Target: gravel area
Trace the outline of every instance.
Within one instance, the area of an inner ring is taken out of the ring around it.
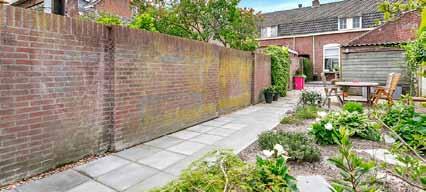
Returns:
[[[338,169],[327,161],[328,158],[337,154],[338,152],[338,148],[336,145],[332,146],[319,146],[321,153],[321,161],[313,163],[301,162],[303,163],[293,162],[288,162],[288,166],[290,167],[291,175],[296,176],[321,175],[330,182],[334,179],[340,175]],[[421,191],[414,188],[409,185],[396,177],[387,174],[384,180],[386,191],[391,192],[414,192]],[[371,149],[379,148],[386,149],[390,147],[382,142],[376,142],[354,138],[350,140],[352,140],[354,150]],[[286,125],[280,124],[273,130],[277,131],[292,132],[308,132],[307,128],[315,121],[313,120],[306,120],[301,123],[292,125]],[[242,159],[249,162],[255,162],[256,158],[256,155],[260,154],[261,150],[257,142],[255,142],[239,154]],[[359,153],[360,156],[366,158],[370,158],[367,154],[363,153]]]

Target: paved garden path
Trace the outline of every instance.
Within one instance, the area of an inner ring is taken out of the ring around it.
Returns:
[[[81,166],[58,173],[45,178],[22,185],[10,192],[113,192],[121,191],[130,192],[141,192],[154,187],[160,186],[177,177],[183,169],[187,167],[193,160],[197,159],[206,153],[216,148],[225,148],[232,149],[237,153],[241,151],[252,143],[257,140],[257,135],[263,131],[270,130],[279,124],[280,118],[284,116],[286,112],[295,108],[298,98],[299,93],[295,92],[290,92],[288,96],[272,104],[260,104],[246,108],[218,118],[160,138],[138,146],[104,157]]]

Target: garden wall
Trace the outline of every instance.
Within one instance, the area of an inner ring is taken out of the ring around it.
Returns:
[[[258,97],[263,87],[270,85],[270,57],[224,48],[215,45],[122,27],[109,27],[74,19],[6,6],[0,6],[0,186],[24,178],[40,173],[65,163],[72,162],[90,155],[119,150],[129,147],[216,117],[221,113],[225,113],[261,101],[252,98]]]

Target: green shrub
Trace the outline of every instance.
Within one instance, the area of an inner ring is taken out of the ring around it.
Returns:
[[[288,84],[290,76],[290,68],[291,62],[289,56],[288,50],[289,49],[278,46],[269,46],[265,51],[266,54],[271,56],[271,71],[272,85],[276,86],[277,87],[277,91],[279,92],[281,96],[286,96],[288,88]]]
[[[312,162],[320,160],[320,151],[316,145],[314,144],[314,140],[303,133],[296,133],[274,132],[265,132],[259,135],[258,141],[261,149],[264,150],[269,150],[273,149],[276,144],[282,145],[285,151],[287,151],[289,156],[289,160],[302,161]]]
[[[400,122],[400,123],[393,127],[392,128],[405,142],[413,148],[417,150],[421,151],[421,153],[425,154],[426,150],[426,115],[424,114],[418,114],[416,113],[414,117],[405,120]]]
[[[91,13],[84,15],[81,18],[84,20],[88,20],[95,21],[96,23],[108,25],[122,25],[123,23],[120,17],[106,12],[102,12],[98,14]]]
[[[302,91],[300,99],[304,106],[305,105],[319,105],[321,103],[322,99],[322,97],[320,93],[313,91],[309,91],[306,90]]]
[[[380,125],[376,123],[369,120],[367,115],[362,113],[354,112],[343,111],[341,112],[334,112],[330,113],[320,120],[320,121],[313,124],[309,132],[315,137],[316,141],[320,144],[336,144],[335,139],[340,139],[338,133],[337,133],[340,128],[345,128],[349,131],[351,136],[358,137],[369,140],[379,141],[381,137]]]
[[[255,165],[243,161],[230,150],[217,150],[209,153],[202,158],[194,162],[186,169],[182,173],[179,178],[160,188],[151,190],[151,192],[176,192],[209,191],[213,192],[220,191],[251,191],[256,192],[271,191],[280,191],[297,192],[297,187],[294,178],[289,175],[285,157],[275,152],[274,158],[267,158],[263,159],[258,157]]]
[[[397,102],[388,109],[387,110],[382,119],[383,122],[387,125],[391,127],[392,127],[400,123],[401,122],[414,117],[416,113],[415,112],[415,107],[412,105],[408,105],[402,102]]]
[[[307,81],[312,81],[313,79],[313,67],[312,63],[309,59],[305,58],[304,57],[302,61],[303,67],[303,71]]]
[[[343,105],[343,110],[350,112],[355,112],[355,111],[359,113],[363,113],[364,109],[363,110],[363,105],[361,103],[353,102],[348,102]]]
[[[316,106],[310,105],[305,105],[307,106],[299,107],[297,108],[295,114],[296,118],[303,119],[313,119],[317,117],[318,109]]]
[[[283,124],[296,124],[301,122],[302,120],[298,118],[293,115],[289,115],[287,116],[282,118],[280,123]]]
[[[339,136],[340,140],[335,140],[339,145],[339,154],[336,156],[329,159],[329,161],[339,169],[341,177],[338,179],[334,179],[332,183],[332,191],[339,192],[359,192],[364,191],[375,192],[382,191],[382,188],[376,178],[377,178],[375,174],[377,167],[375,161],[366,161],[353,152],[352,145],[349,139],[349,132],[343,128],[339,130]]]

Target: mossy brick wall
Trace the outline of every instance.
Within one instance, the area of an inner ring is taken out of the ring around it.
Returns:
[[[52,15],[6,6],[0,6],[0,185],[45,171],[59,165],[81,159],[85,156],[107,151],[110,139],[107,130],[111,125],[110,113],[112,112],[111,104],[110,85],[112,63],[108,54],[108,33],[105,27],[94,23],[78,21],[74,19]]]
[[[260,101],[252,99],[266,86],[270,85],[270,58],[265,56],[256,57],[251,53],[234,50],[200,42],[122,27],[110,27],[74,19],[6,6],[0,6],[0,186],[20,179],[29,177],[69,162],[78,160],[86,156],[124,149],[132,146],[216,117],[221,113],[226,113]]]
[[[217,113],[218,91],[219,47],[204,43],[169,36],[165,35],[120,27],[114,27],[115,52],[114,61],[115,76],[114,91],[115,105],[114,116],[115,124],[114,131],[115,149],[122,149],[142,142],[151,140],[162,135],[175,132],[181,129],[216,117]]]

